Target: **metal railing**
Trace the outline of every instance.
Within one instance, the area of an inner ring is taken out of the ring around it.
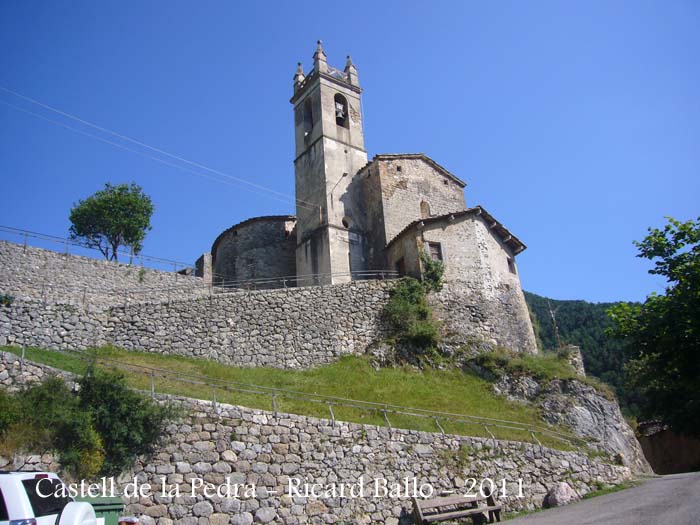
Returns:
[[[33,279],[24,283],[28,287],[35,289],[44,303],[48,303],[48,296],[52,293],[72,292],[78,303],[86,307],[91,301],[93,295],[112,296],[111,304],[125,304],[155,297],[159,301],[169,302],[181,292],[191,293],[198,297],[242,290],[255,290],[275,288],[291,288],[301,286],[321,286],[339,282],[376,279],[394,279],[400,276],[394,270],[377,270],[373,271],[342,272],[284,276],[271,278],[260,278],[237,280],[226,279],[219,274],[214,274],[214,282],[207,282],[192,275],[182,276],[181,283],[156,286],[125,286],[57,284],[46,277],[42,280]],[[0,234],[5,233],[20,237],[25,249],[29,244],[29,239],[34,239],[64,246],[66,254],[70,254],[70,247],[85,249],[93,253],[100,250],[71,239],[0,225]],[[117,263],[131,265],[136,261],[141,267],[146,262],[172,268],[177,280],[178,268],[192,268],[187,263],[154,256],[134,255],[127,252],[118,252],[129,257],[129,263]]]
[[[393,428],[389,416],[403,416],[431,420],[440,433],[445,434],[444,423],[461,424],[481,429],[492,439],[498,439],[492,431],[507,430],[522,432],[532,438],[531,442],[543,446],[538,436],[549,438],[566,444],[573,449],[592,444],[594,440],[559,431],[554,429],[515,421],[424,409],[393,404],[359,400],[348,398],[311,393],[234,381],[216,379],[199,375],[181,372],[174,372],[166,369],[128,363],[79,350],[65,350],[64,352],[75,355],[86,363],[95,362],[116,370],[145,376],[150,382],[150,393],[153,398],[156,394],[156,380],[160,379],[204,387],[211,389],[214,410],[218,412],[217,391],[264,396],[270,397],[270,408],[274,413],[278,413],[278,400],[283,399],[319,404],[327,407],[330,420],[334,426],[336,422],[334,407],[349,408],[380,416],[388,428]]]

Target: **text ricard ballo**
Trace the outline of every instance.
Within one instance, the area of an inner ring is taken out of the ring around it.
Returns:
[[[431,484],[421,483],[414,477],[405,477],[398,481],[391,481],[381,477],[362,477],[352,483],[317,483],[297,477],[290,477],[283,493],[274,489],[253,484],[233,483],[227,477],[225,483],[217,485],[205,481],[201,478],[194,478],[185,484],[169,484],[163,476],[160,484],[152,484],[140,481],[136,478],[122,486],[120,491],[113,477],[103,477],[97,482],[90,483],[84,480],[74,483],[53,485],[49,479],[43,479],[36,485],[37,495],[41,497],[109,497],[122,496],[132,498],[145,498],[157,495],[162,498],[172,498],[185,496],[212,498],[247,499],[259,497],[260,491],[267,492],[267,497],[286,495],[294,497],[322,499],[331,498],[389,498],[396,499],[413,498],[430,498],[436,494],[436,490]],[[481,479],[467,478],[464,486],[459,492],[467,497],[487,497],[492,495],[499,498],[511,497],[523,498],[523,479],[510,480],[485,478]]]

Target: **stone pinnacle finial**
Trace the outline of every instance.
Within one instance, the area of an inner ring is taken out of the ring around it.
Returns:
[[[344,70],[348,83],[355,86],[359,86],[359,82],[358,73],[350,55],[347,55],[347,60],[346,65]]]
[[[302,63],[298,62],[297,68],[294,77],[294,91],[295,89],[295,92],[305,79],[304,71],[303,70]]]
[[[321,72],[326,73],[328,70],[327,61],[327,57],[325,53],[322,45],[322,41],[319,39],[317,42],[317,48],[313,56],[314,64],[314,68],[317,72]]]

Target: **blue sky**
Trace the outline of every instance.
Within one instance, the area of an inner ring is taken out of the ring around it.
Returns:
[[[481,204],[529,246],[517,259],[524,289],[556,298],[598,301],[643,299],[650,291],[662,292],[664,282],[645,273],[650,264],[635,257],[634,239],[642,239],[648,226],[662,226],[666,214],[684,220],[700,216],[700,3],[692,1],[488,2],[261,2],[105,1],[41,2],[0,1],[0,85],[114,131],[239,178],[293,195],[292,77],[298,60],[309,70],[316,39],[323,38],[330,64],[343,68],[346,53],[352,53],[363,89],[367,153],[424,152],[467,182],[467,204]],[[157,209],[142,253],[193,262],[222,230],[250,216],[293,213],[293,204],[246,190],[243,185],[219,183],[120,149],[10,107],[7,103],[98,135],[105,136],[0,89],[0,224],[62,236],[68,234],[70,206],[110,182],[137,182],[153,199]]]

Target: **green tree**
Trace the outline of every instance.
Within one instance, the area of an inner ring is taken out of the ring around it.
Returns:
[[[640,406],[643,417],[664,419],[677,431],[692,435],[700,435],[700,220],[681,222],[668,217],[668,224],[662,229],[650,229],[644,240],[635,243],[639,251],[638,256],[655,262],[655,266],[648,273],[665,277],[668,283],[664,295],[651,294],[642,305],[619,304],[609,310],[614,325],[611,333],[623,339],[629,359],[627,369],[630,385],[641,394]]]
[[[135,184],[122,184],[114,186],[107,183],[104,188],[86,199],[78,202],[71,210],[69,218],[72,224],[70,228],[71,238],[83,240],[90,247],[97,247],[107,260],[116,260],[119,246],[129,246],[134,254],[139,253],[147,231],[151,229],[150,219],[154,209],[151,199],[143,193],[142,188]]]

